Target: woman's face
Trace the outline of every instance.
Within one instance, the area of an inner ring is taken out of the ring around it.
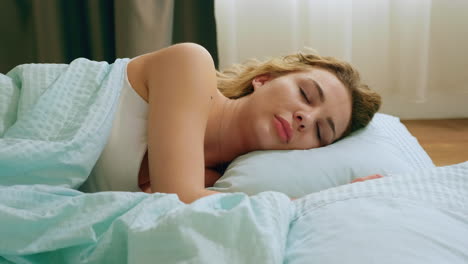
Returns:
[[[351,118],[351,97],[349,92],[334,74],[319,68],[312,68],[309,70],[291,73],[274,78],[269,75],[262,75],[255,78],[252,82],[255,91],[249,96],[249,123],[254,132],[252,143],[256,145],[254,149],[309,149],[328,145],[340,138],[346,130]]]

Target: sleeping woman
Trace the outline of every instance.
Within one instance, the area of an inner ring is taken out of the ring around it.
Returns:
[[[94,191],[113,190],[176,193],[183,202],[190,203],[202,197],[217,193],[205,188],[212,186],[233,159],[248,152],[259,150],[284,150],[317,148],[328,145],[367,125],[381,105],[381,97],[361,82],[358,72],[350,64],[331,57],[323,57],[316,54],[297,54],[275,58],[262,62],[255,60],[218,72],[209,53],[201,46],[189,43],[182,43],[134,58],[127,65],[126,78],[108,142],[89,178],[81,189]],[[381,177],[377,175],[358,179],[363,180]]]

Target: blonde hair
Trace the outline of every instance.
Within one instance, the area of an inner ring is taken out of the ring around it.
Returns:
[[[350,92],[352,100],[352,117],[343,137],[354,131],[366,126],[380,107],[381,103],[381,96],[369,88],[366,84],[362,83],[358,71],[348,63],[332,57],[321,56],[313,53],[298,53],[290,55],[272,58],[265,61],[261,61],[252,59],[242,64],[238,64],[217,73],[218,88],[227,98],[236,99],[251,94],[253,91],[252,80],[256,77],[263,74],[269,74],[275,77],[298,71],[307,70],[312,67],[316,67],[327,70],[336,76]]]

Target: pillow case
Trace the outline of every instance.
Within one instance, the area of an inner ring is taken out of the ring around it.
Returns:
[[[325,147],[307,150],[267,151],[256,151],[240,156],[229,165],[224,175],[210,189],[222,192],[243,192],[251,195],[265,191],[277,191],[282,192],[291,197],[300,197],[310,193],[349,183],[356,178],[378,173],[384,175],[409,171],[422,168],[432,168],[434,165],[428,155],[397,117],[385,114],[377,113],[368,126],[353,133],[349,136],[335,143]]]

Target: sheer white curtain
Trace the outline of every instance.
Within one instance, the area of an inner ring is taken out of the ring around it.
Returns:
[[[216,0],[215,7],[217,25],[218,49],[221,69],[233,63],[238,63],[252,57],[262,58],[294,52],[310,46],[322,55],[333,56],[349,61],[359,69],[365,81],[381,94],[384,101],[381,112],[392,114],[404,118],[445,118],[468,117],[468,24],[468,1],[464,0],[285,0]]]

